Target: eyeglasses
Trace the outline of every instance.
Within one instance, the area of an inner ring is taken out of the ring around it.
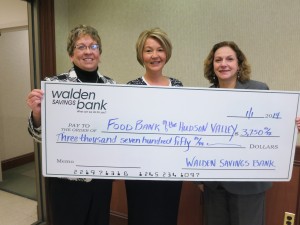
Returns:
[[[75,48],[79,50],[82,51],[83,51],[87,49],[92,50],[90,51],[95,51],[99,49],[100,46],[97,44],[93,44],[89,46],[83,45],[75,45],[74,49]]]

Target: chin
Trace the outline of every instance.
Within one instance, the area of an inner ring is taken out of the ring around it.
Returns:
[[[90,71],[94,71],[98,68],[96,67],[92,66],[94,67],[84,67],[83,70]]]
[[[217,79],[221,80],[225,80],[223,81],[230,80],[231,80],[235,77],[228,75],[223,75],[225,76],[221,76]]]

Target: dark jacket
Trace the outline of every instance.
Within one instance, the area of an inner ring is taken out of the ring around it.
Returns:
[[[226,191],[230,192],[230,193],[243,195],[252,194],[256,194],[264,192],[272,186],[272,182],[226,182],[220,181],[222,182],[203,182],[205,186],[206,186],[212,189],[216,189],[219,186],[223,187]],[[249,81],[242,83],[238,81],[236,85],[235,89],[254,89],[265,90],[269,90],[268,86],[264,83],[252,80],[249,80]],[[211,88],[217,88],[214,84]]]

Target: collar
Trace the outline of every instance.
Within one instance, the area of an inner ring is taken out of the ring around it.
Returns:
[[[74,69],[75,68],[71,68],[69,72],[69,77],[71,78],[78,79],[78,77]],[[103,76],[103,74],[102,76],[98,70],[97,72],[98,76],[101,80]]]

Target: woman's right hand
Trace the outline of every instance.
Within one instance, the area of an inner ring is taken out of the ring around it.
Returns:
[[[298,130],[299,133],[300,131],[300,117],[297,117],[296,119],[296,123]]]
[[[28,94],[27,101],[27,105],[31,108],[32,112],[33,122],[35,127],[39,127],[41,124],[41,102],[44,94],[42,90],[40,89],[34,89]]]

